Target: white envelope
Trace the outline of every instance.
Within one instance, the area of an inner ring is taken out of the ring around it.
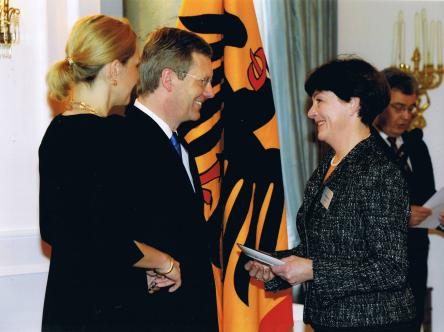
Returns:
[[[285,264],[284,262],[266,253],[253,249],[247,247],[239,243],[237,244],[244,254],[251,258],[260,262],[264,264],[272,266],[281,265]]]
[[[432,214],[419,224],[412,227],[425,228],[430,228],[434,229],[440,225],[439,216],[440,212],[444,211],[444,186],[432,196],[427,202],[422,205],[432,209]]]

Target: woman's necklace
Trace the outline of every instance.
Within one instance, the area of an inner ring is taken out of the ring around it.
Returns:
[[[69,108],[68,106],[67,111],[75,112],[76,110],[80,113],[87,113],[99,116],[101,116],[97,110],[95,108],[88,104],[84,102],[80,101],[71,101],[69,104]]]
[[[334,160],[336,157],[336,155],[334,155],[330,162],[330,165],[333,167],[337,167],[341,161],[340,159],[339,161],[335,163]]]
[[[330,166],[327,171],[324,177],[323,182],[325,183],[332,173],[333,173],[340,162],[342,160],[340,160],[336,163],[334,163],[334,158],[335,160],[336,155],[334,155],[330,162]]]

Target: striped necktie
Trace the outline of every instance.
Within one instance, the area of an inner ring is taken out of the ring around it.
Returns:
[[[406,174],[410,174],[412,171],[407,161],[408,157],[408,156],[405,151],[405,145],[403,144],[398,148],[396,144],[396,137],[387,137],[388,142],[389,140],[390,146],[395,156],[395,160],[396,162]]]
[[[397,148],[396,142],[397,138],[396,137],[392,137],[391,136],[387,137],[388,142],[389,140],[390,146],[395,155],[397,155],[398,151],[398,146]]]

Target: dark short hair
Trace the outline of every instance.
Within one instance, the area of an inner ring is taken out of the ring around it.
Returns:
[[[397,89],[402,93],[406,95],[414,95],[412,94],[419,95],[419,88],[417,80],[410,74],[396,67],[388,67],[381,72],[385,77],[391,89]]]
[[[212,54],[212,50],[209,44],[202,38],[196,34],[188,31],[170,27],[165,27],[156,30],[149,35],[144,47],[139,67],[139,72],[140,80],[138,88],[138,94],[141,95],[154,92],[158,87],[162,71],[167,67],[175,71],[180,79],[184,78],[184,73],[188,71],[193,62],[192,53],[201,54],[211,58]]]
[[[359,116],[361,120],[366,126],[370,126],[377,115],[381,113],[386,108],[390,101],[390,90],[385,77],[370,64],[362,59],[351,57],[345,58],[338,58],[324,64],[317,68],[310,74],[305,83],[305,90],[310,97],[317,91],[331,91],[342,100],[348,102],[354,97],[360,97],[360,105]]]

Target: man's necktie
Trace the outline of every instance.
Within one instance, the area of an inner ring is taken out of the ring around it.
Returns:
[[[389,137],[391,136],[387,137],[388,142],[389,140],[390,146],[394,154],[397,155],[398,151],[398,148],[396,144],[396,139],[397,141],[396,137]]]
[[[408,157],[405,151],[405,147],[404,144],[402,145],[398,148],[396,144],[396,137],[387,137],[388,142],[389,140],[390,146],[395,156],[395,160],[398,165],[408,174],[412,172],[410,167],[407,161]]]
[[[179,142],[179,139],[176,133],[174,131],[170,139],[171,144],[173,145],[176,151],[180,157],[182,157],[181,148],[181,146]]]

